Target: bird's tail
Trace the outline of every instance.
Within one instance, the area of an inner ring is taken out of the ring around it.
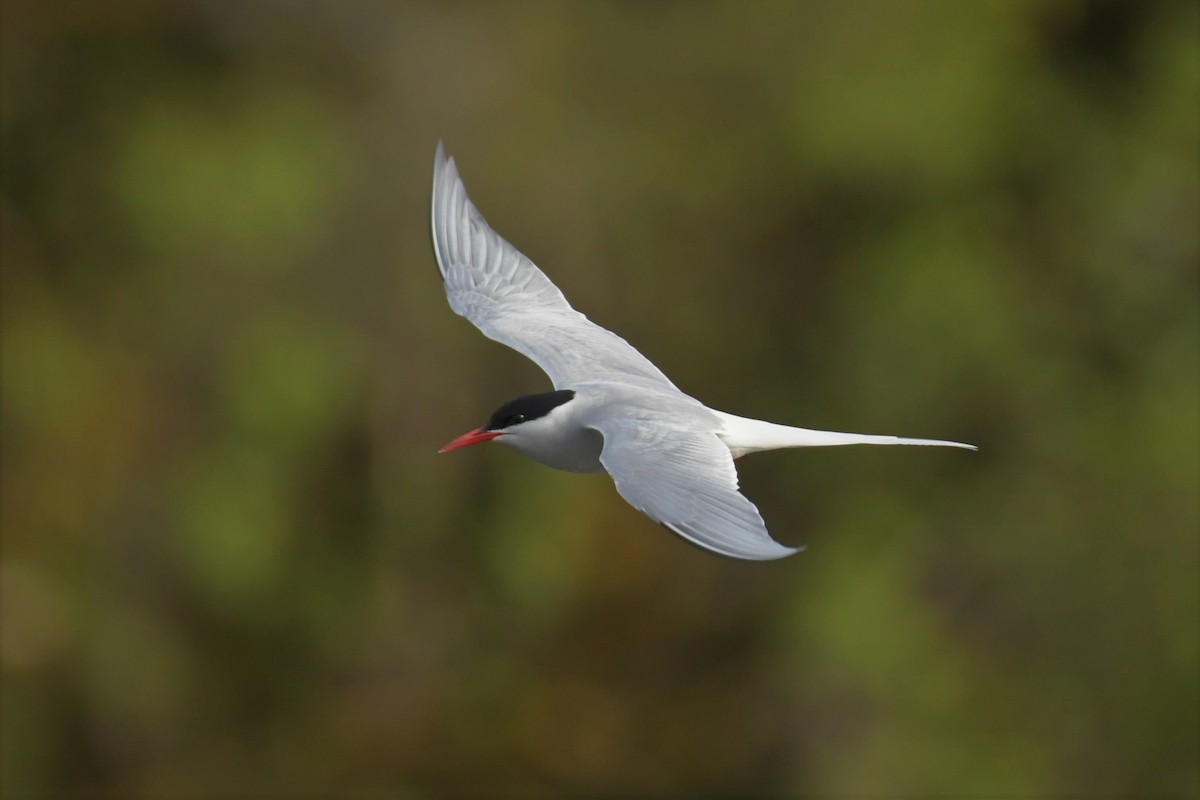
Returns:
[[[724,427],[717,433],[736,458],[755,452],[785,448],[853,445],[857,444],[939,446],[978,450],[974,445],[944,440],[824,431],[787,426],[733,415],[716,411]]]

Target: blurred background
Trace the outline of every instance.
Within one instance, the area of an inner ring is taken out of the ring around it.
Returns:
[[[116,2],[55,4],[13,0],[3,7],[2,547],[0,585],[4,797],[439,796],[455,793],[885,796],[1189,796],[1197,790],[1198,454],[1198,255],[1200,20],[1195,2],[553,3]],[[490,224],[547,271],[579,309],[630,339],[685,390],[722,410],[810,427],[956,439],[980,444],[980,453],[880,447],[782,451],[741,461],[742,484],[780,540],[809,550],[779,563],[737,563],[693,549],[626,506],[606,477],[558,474],[497,446],[438,456],[436,450],[513,396],[550,388],[534,365],[482,336],[447,307],[427,236],[433,153],[441,138]]]

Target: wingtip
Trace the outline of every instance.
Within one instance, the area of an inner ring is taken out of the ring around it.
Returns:
[[[660,526],[672,533],[677,535],[685,542],[702,551],[733,560],[758,561],[780,560],[806,550],[808,546],[802,545],[793,547],[781,544],[773,539],[768,539],[764,542],[756,541],[753,547],[748,547],[744,542],[740,547],[719,546],[714,542],[704,540],[678,526],[665,522],[659,522]]]
[[[807,545],[801,545],[793,547],[784,545],[780,545],[786,552],[777,557],[779,559],[785,558],[803,552],[807,550]]]
[[[435,178],[441,174],[450,160],[447,158],[443,142],[439,139],[436,147],[434,169]]]
[[[780,544],[778,549],[769,552],[752,555],[739,555],[733,557],[745,560],[768,561],[781,560],[797,554],[806,550],[806,546],[791,547]]]
[[[436,265],[443,280],[446,278],[443,263],[443,254],[439,245],[439,239],[448,236],[445,220],[439,221],[439,212],[445,215],[449,190],[454,178],[454,167],[452,159],[447,159],[443,142],[439,139],[436,146],[433,173],[430,223],[431,227],[431,237]]]
[[[443,191],[448,191],[458,179],[455,158],[447,155],[443,141],[439,139],[436,147],[434,169],[434,188],[435,198],[439,191],[439,187]]]

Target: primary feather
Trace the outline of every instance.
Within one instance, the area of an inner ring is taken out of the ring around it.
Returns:
[[[646,379],[674,388],[666,375],[622,338],[595,324],[571,307],[561,292],[534,263],[492,230],[468,197],[453,159],[447,158],[439,142],[435,161],[432,221],[434,249],[452,310],[471,321],[483,334],[526,355],[546,372],[559,390],[587,380],[627,377]]]

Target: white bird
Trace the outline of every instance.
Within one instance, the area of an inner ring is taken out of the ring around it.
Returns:
[[[562,293],[537,266],[492,230],[468,197],[453,159],[447,159],[440,142],[435,156],[431,237],[451,309],[474,324],[483,334],[529,357],[548,374],[556,390],[517,398],[498,408],[485,425],[450,441],[440,453],[495,439],[552,468],[579,473],[609,472],[620,495],[642,513],[700,547],[727,557],[755,560],[780,559],[800,550],[772,540],[756,507],[739,492],[734,459],[755,452],[782,448],[863,444],[888,445],[929,445],[976,449],[960,442],[810,430],[736,416],[709,408],[677,388],[654,364],[616,334],[591,322],[570,306]]]

